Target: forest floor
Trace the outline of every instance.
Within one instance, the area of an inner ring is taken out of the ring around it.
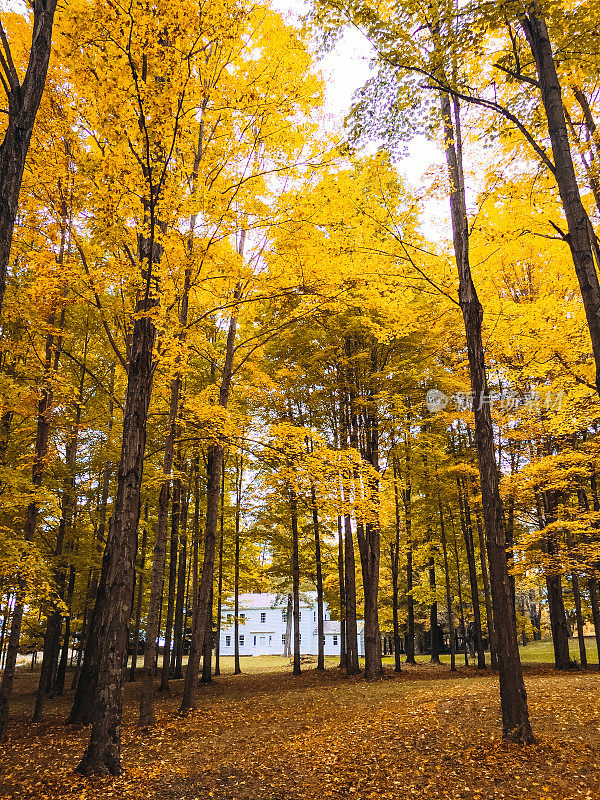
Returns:
[[[334,665],[321,674],[309,663],[301,676],[291,676],[287,658],[246,659],[243,675],[232,676],[225,660],[223,675],[200,687],[198,710],[183,719],[177,715],[183,683],[173,680],[171,694],[159,696],[157,726],[147,734],[135,729],[139,684],[127,684],[123,737],[124,774],[119,778],[88,781],[73,772],[90,732],[65,728],[64,722],[71,695],[48,701],[44,722],[33,725],[30,720],[37,674],[20,670],[10,729],[0,752],[0,798],[4,800],[99,800],[103,798],[150,800],[294,800],[389,799],[421,796],[430,800],[480,798],[575,800],[600,797],[600,671],[557,673],[551,666],[537,664],[525,668],[530,712],[538,744],[522,747],[501,744],[497,674],[462,667],[454,674],[446,667],[421,663],[396,675],[387,667],[385,679],[371,683],[343,676]]]

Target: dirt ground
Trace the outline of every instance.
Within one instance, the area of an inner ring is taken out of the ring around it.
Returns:
[[[464,668],[452,675],[446,665],[437,667],[421,664],[397,676],[389,670],[383,680],[373,683],[347,678],[332,666],[322,675],[309,666],[299,678],[282,671],[223,676],[200,688],[198,710],[184,719],[177,715],[182,685],[173,681],[171,694],[159,696],[157,725],[149,734],[135,727],[139,684],[127,685],[123,740],[124,775],[116,779],[86,780],[73,772],[90,732],[70,729],[63,725],[71,696],[49,701],[43,723],[30,723],[36,674],[20,673],[8,737],[0,747],[0,799],[5,800],[132,798],[143,800],[322,800],[326,798],[390,798],[514,798],[566,800],[600,797],[600,671],[559,673],[541,665],[525,669],[529,708],[538,743],[527,748],[501,744],[497,675]]]

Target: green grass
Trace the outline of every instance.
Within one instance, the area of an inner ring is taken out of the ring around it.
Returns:
[[[552,640],[548,639],[543,641],[531,642],[525,646],[520,646],[520,656],[523,664],[554,664],[554,654]],[[586,649],[588,664],[598,665],[598,655],[594,637],[585,637]],[[573,660],[579,662],[579,650],[577,638],[570,639],[570,655]],[[416,655],[415,660],[419,663],[429,663],[430,655]],[[443,664],[450,664],[450,654],[444,654],[439,658]],[[464,664],[464,656],[462,652],[456,654],[457,664]],[[384,664],[394,665],[394,656],[384,658]],[[485,656],[489,663],[489,651]],[[469,664],[473,663],[473,659],[469,658]],[[404,654],[401,661],[405,660]]]
[[[292,663],[292,659],[281,656],[240,656],[240,665],[242,672],[247,675],[267,673],[289,672]],[[532,642],[525,646],[519,647],[522,664],[545,664],[552,665],[554,661],[552,641],[548,639],[540,642]],[[598,656],[594,637],[586,637],[586,648],[589,665],[598,665]],[[234,675],[234,656],[221,656],[220,661],[221,675]],[[303,656],[302,661],[302,669],[312,669],[316,667],[317,660],[315,656]],[[570,653],[573,660],[579,662],[579,652],[577,638],[570,639]],[[325,659],[326,668],[335,667],[339,662],[339,658],[328,655]],[[430,664],[430,655],[416,655],[417,664]],[[450,665],[450,654],[443,654],[440,658],[441,664]],[[383,659],[384,665],[394,666],[394,656],[388,656]],[[462,652],[456,654],[457,665],[464,665],[464,656]],[[473,665],[477,661],[469,658],[469,664]],[[486,652],[486,660],[489,666],[489,652]],[[402,654],[402,664],[405,660],[406,655]],[[185,667],[187,661],[187,656],[183,661]],[[361,658],[361,667],[365,661]]]

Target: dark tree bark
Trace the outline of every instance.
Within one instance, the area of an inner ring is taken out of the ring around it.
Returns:
[[[342,518],[338,515],[338,579],[340,603],[340,656],[339,669],[346,669],[346,597],[344,573],[344,554],[342,524]]]
[[[377,347],[371,347],[368,381],[368,403],[362,415],[364,431],[363,441],[360,440],[358,419],[352,379],[349,380],[350,440],[351,446],[358,450],[373,468],[372,474],[368,477],[365,488],[367,492],[371,510],[365,522],[357,521],[357,538],[359,549],[363,582],[364,606],[365,677],[370,680],[380,677],[383,673],[381,654],[381,636],[379,627],[378,604],[380,554],[380,534],[377,510],[379,503],[379,478],[375,477],[379,472],[379,434],[378,413],[375,398],[374,376],[378,370]],[[352,354],[351,348],[347,346],[347,356]],[[356,474],[354,482],[357,489],[359,485]]]
[[[324,655],[324,619],[323,586],[320,532],[315,486],[311,486],[311,497],[313,524],[315,547],[316,573],[317,603],[317,619],[318,647],[317,670],[324,670],[325,666]]]
[[[521,25],[535,61],[541,97],[548,125],[554,160],[553,172],[558,188],[567,224],[568,234],[566,239],[570,249],[582,296],[596,368],[596,388],[600,395],[600,286],[594,260],[592,241],[595,237],[589,218],[582,203],[571,153],[559,79],[546,23],[539,13],[536,1],[528,4],[521,18]]]
[[[476,570],[472,524],[469,501],[465,491],[464,485],[458,477],[457,483],[460,517],[467,557],[474,623],[477,654],[477,667],[484,670],[486,666],[481,624],[481,615],[479,601],[479,593]]]
[[[124,675],[123,665],[127,644],[127,630],[131,607],[135,559],[137,550],[141,487],[142,483],[148,409],[151,397],[153,377],[153,357],[156,329],[149,313],[158,301],[152,290],[153,283],[152,268],[162,257],[162,246],[155,241],[153,225],[148,239],[139,234],[139,257],[145,284],[138,297],[129,354],[127,387],[123,419],[123,440],[118,470],[114,518],[107,539],[103,561],[103,571],[95,606],[97,624],[94,633],[98,640],[97,657],[97,683],[90,740],[77,771],[85,775],[106,774],[118,775],[121,771],[120,753],[121,735],[122,693]]]
[[[169,691],[169,680],[171,673],[171,651],[173,636],[173,624],[175,608],[175,598],[177,579],[177,567],[179,536],[180,501],[181,491],[181,482],[178,477],[172,481],[171,504],[171,530],[169,556],[169,572],[164,643],[160,687],[161,691]]]
[[[290,488],[288,488],[288,494],[290,509],[292,533],[292,561],[291,565],[292,569],[293,607],[293,675],[301,675],[300,650],[300,611],[299,588],[300,581],[299,560],[298,521],[297,498],[296,493]]]
[[[204,642],[202,652],[202,667],[201,682],[207,684],[212,682],[212,661],[213,639],[213,603],[214,599],[213,590],[211,588],[208,620],[206,628]]]
[[[179,566],[177,590],[174,623],[174,655],[172,673],[174,679],[181,679],[183,675],[183,646],[185,629],[184,614],[187,593],[186,578],[189,584],[188,551],[188,538],[187,534],[189,499],[190,490],[189,480],[182,492],[180,511],[180,545]]]
[[[207,459],[206,520],[204,558],[198,597],[194,611],[190,651],[186,670],[181,708],[181,713],[186,713],[195,708],[200,654],[209,620],[211,589],[213,583],[216,537],[218,524],[220,488],[224,457],[224,448],[221,441],[217,441],[208,448]],[[233,371],[233,362],[235,351],[235,340],[237,328],[237,310],[230,319],[219,399],[219,405],[223,408],[227,408]],[[234,301],[239,301],[241,296],[241,285],[237,284],[234,294]]]
[[[404,508],[405,528],[407,544],[407,564],[406,568],[407,582],[406,592],[407,598],[407,622],[405,642],[406,663],[416,665],[415,654],[414,602],[413,593],[413,553],[412,530],[412,497],[411,450],[407,434],[405,440],[405,456],[406,466],[404,486],[402,490],[402,497]]]
[[[493,620],[493,612],[488,570],[483,527],[479,511],[477,508],[475,512],[479,546],[480,556],[480,560],[484,589],[484,593],[486,609],[487,627],[490,645],[490,658],[492,668],[497,668],[497,651],[496,638]]]
[[[456,650],[452,597],[450,581],[450,576],[447,549],[446,531],[441,499],[441,495],[438,487],[438,506],[440,522],[440,532],[444,564],[446,600],[450,646],[451,664],[451,671],[456,671],[456,660],[455,656]]]
[[[144,526],[142,536],[142,543],[137,582],[137,597],[135,611],[135,616],[134,629],[132,643],[132,660],[129,675],[129,681],[134,682],[136,678],[136,672],[139,642],[144,583],[148,527],[148,503],[146,501],[144,511]]]
[[[24,167],[39,106],[44,91],[51,49],[51,42],[56,0],[33,0],[33,19],[32,40],[28,64],[25,76],[21,82],[14,64],[7,36],[0,22],[0,78],[7,96],[8,117],[3,140],[0,146],[0,315],[2,311],[12,240]]]
[[[392,454],[392,461],[394,485],[395,515],[395,539],[390,545],[391,566],[392,580],[392,603],[393,623],[394,645],[394,666],[395,672],[401,672],[401,661],[400,654],[401,644],[399,620],[399,567],[400,545],[400,504],[398,486],[399,471],[397,465],[397,461],[396,454]]]
[[[588,587],[590,595],[590,603],[592,610],[592,616],[594,627],[598,660],[599,660],[599,670],[600,668],[600,607],[598,587],[597,579],[593,577],[588,580]]]
[[[58,368],[63,335],[48,334],[45,344],[44,376],[37,407],[37,422],[32,473],[32,484],[36,489],[42,486],[44,475],[54,398],[52,377]],[[10,699],[11,699],[24,610],[23,597],[26,588],[25,581],[21,577],[11,618],[11,624],[0,691],[0,740],[2,739],[8,719]],[[24,538],[25,542],[33,542],[36,532],[38,513],[38,504],[34,501],[28,505],[25,523]],[[65,226],[63,225],[59,263],[62,263],[65,244]],[[61,332],[64,325],[65,313],[63,309],[59,325]],[[49,318],[50,327],[56,324],[54,311]],[[50,679],[52,673],[52,667],[49,663],[47,675]],[[60,623],[57,630],[60,634]]]
[[[431,642],[431,663],[440,663],[437,630],[438,626],[437,607],[437,600],[434,599],[430,607],[430,620]],[[435,599],[437,589],[436,585],[435,564],[435,560],[433,554],[429,560],[429,577],[430,589]]]
[[[220,675],[220,643],[222,602],[223,580],[223,560],[224,538],[224,513],[225,491],[225,461],[223,467],[221,487],[220,531],[218,579],[217,618],[215,652],[215,667],[214,672],[215,676]],[[238,635],[238,631],[233,631],[237,641]]]
[[[454,101],[454,121],[449,96],[442,92],[441,105],[446,155],[451,188],[450,204],[455,254],[459,280],[459,303],[464,319],[470,372],[481,490],[490,575],[494,619],[498,641],[498,656],[503,738],[510,741],[525,743],[535,741],[529,720],[526,695],[519,655],[516,627],[508,569],[503,514],[499,490],[499,479],[496,461],[482,334],[483,311],[472,279],[469,261],[468,225],[462,165],[462,148],[460,132],[460,114],[458,100]]]
[[[344,515],[344,553],[346,616],[346,670],[348,675],[357,675],[359,670],[357,619],[356,602],[356,569],[351,515],[347,511]],[[340,445],[343,450],[347,448],[349,421],[347,402],[343,402],[340,408],[341,423],[340,428]],[[342,504],[350,501],[349,490],[344,485],[344,477],[340,476],[340,487],[343,500]],[[348,474],[347,479],[349,484],[350,477]]]
[[[292,629],[293,625],[293,599],[292,594],[288,594],[287,597],[286,626],[286,630],[283,657],[290,658],[291,656]]]
[[[582,668],[587,668],[588,664],[586,650],[584,634],[584,627],[581,604],[581,597],[578,577],[576,573],[571,573],[571,578],[576,614],[576,619],[577,629],[580,660],[580,664]]]
[[[558,541],[554,530],[546,527],[556,520],[559,497],[559,493],[555,490],[548,490],[541,493],[536,499],[539,529],[544,532],[543,548],[548,559],[548,563],[544,571],[546,583],[555,662],[555,667],[562,670],[569,669],[572,665],[569,649],[569,636],[562,587],[562,578],[560,572],[560,558]]]
[[[239,455],[239,462],[236,456],[236,500],[235,523],[235,553],[234,576],[234,633],[235,637],[234,648],[234,674],[241,674],[239,647],[239,604],[240,572],[240,530],[241,508],[243,477],[243,456]],[[286,645],[289,649],[289,638]],[[290,608],[287,613],[291,613]]]

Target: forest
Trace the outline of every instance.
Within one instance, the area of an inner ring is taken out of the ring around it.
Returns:
[[[436,798],[598,797],[600,605],[600,6],[588,0],[69,0],[7,0],[0,11],[0,790],[4,798],[214,798],[228,800],[397,797],[401,790]],[[273,656],[245,656],[243,598],[261,593],[287,608],[287,629]],[[301,608],[314,612],[314,654],[301,636]],[[352,94],[342,114],[332,112],[334,95]],[[366,79],[346,74],[354,57]],[[326,634],[334,631],[335,656],[326,653]]]

